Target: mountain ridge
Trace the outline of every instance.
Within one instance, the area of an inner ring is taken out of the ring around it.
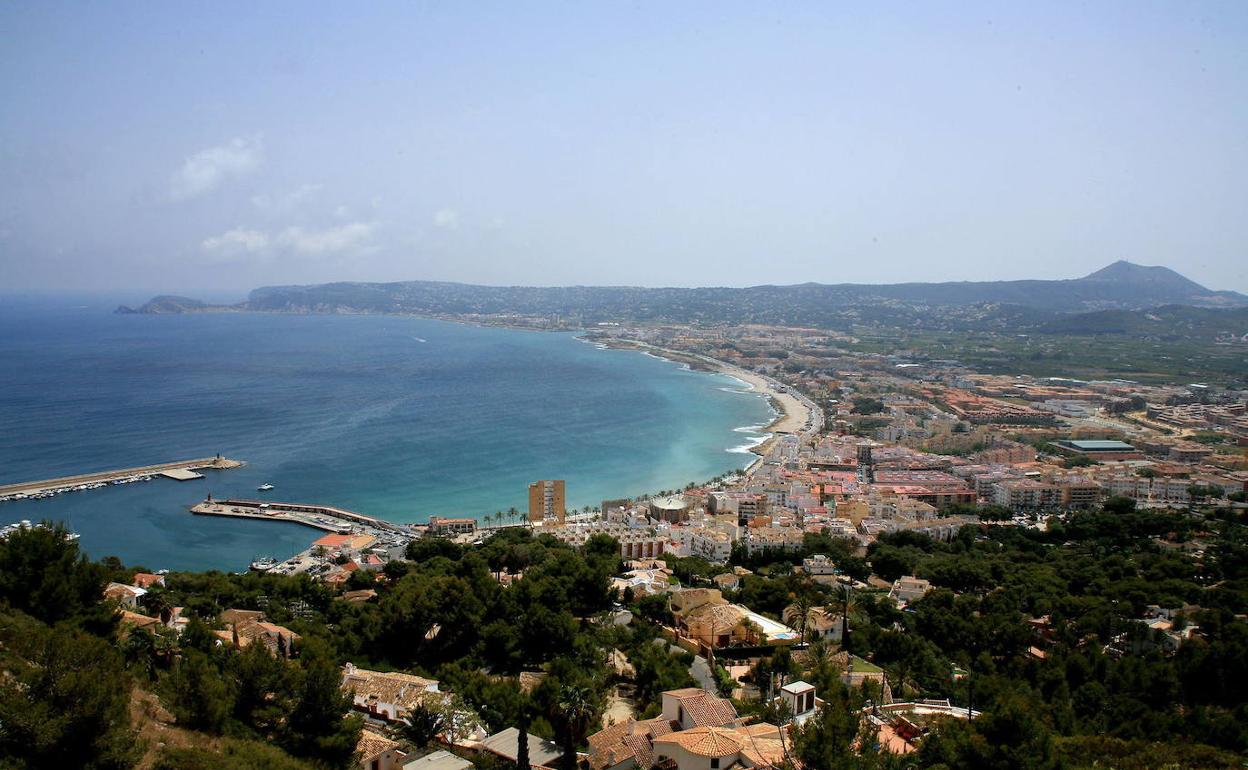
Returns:
[[[1052,280],[1029,279],[1009,281],[872,284],[824,284],[762,285],[750,287],[649,288],[630,286],[491,286],[439,281],[353,282],[257,287],[242,304],[216,307],[183,297],[162,296],[137,309],[119,308],[118,312],[157,313],[237,310],[300,313],[365,313],[422,315],[440,317],[524,316],[569,318],[583,324],[611,321],[691,323],[762,323],[836,328],[871,323],[949,328],[1022,325],[1031,327],[1073,314],[1111,310],[1138,310],[1169,305],[1215,308],[1248,307],[1248,295],[1211,290],[1166,267],[1138,265],[1121,260],[1080,278]]]

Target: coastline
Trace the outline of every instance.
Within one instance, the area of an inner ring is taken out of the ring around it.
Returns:
[[[778,414],[770,423],[760,429],[761,433],[773,434],[750,450],[756,454],[763,455],[774,440],[775,433],[795,434],[803,432],[813,417],[811,408],[786,388],[771,378],[750,371],[730,363],[704,355],[665,348],[638,341],[593,339],[588,341],[616,349],[631,349],[651,353],[665,359],[729,376],[741,382],[751,390],[765,396]]]

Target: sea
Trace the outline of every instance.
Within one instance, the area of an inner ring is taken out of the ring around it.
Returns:
[[[766,398],[732,377],[698,371],[642,352],[604,348],[572,334],[483,327],[409,317],[224,313],[177,315],[118,315],[98,303],[30,300],[0,303],[0,485],[223,454],[247,465],[183,482],[162,478],[33,500],[0,502],[0,525],[26,519],[64,521],[92,559],[110,556],[150,569],[242,571],[258,555],[284,559],[306,548],[320,533],[300,525],[194,516],[187,509],[208,495],[328,504],[399,522],[426,522],[431,515],[481,517],[527,506],[527,483],[537,479],[565,478],[569,507],[599,506],[602,501],[681,487],[747,466],[774,413]]]

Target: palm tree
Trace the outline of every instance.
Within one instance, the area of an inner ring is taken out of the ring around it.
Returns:
[[[447,719],[445,714],[441,709],[431,707],[427,702],[429,698],[422,698],[408,713],[406,721],[400,722],[399,731],[403,738],[413,744],[414,748],[421,749],[431,744],[447,727]]]
[[[851,610],[855,607],[850,586],[844,586],[843,607],[841,645],[841,649],[847,649],[849,638],[849,627],[848,620]]]
[[[815,610],[815,600],[811,592],[800,589],[791,595],[794,619],[798,627],[799,635],[799,643],[804,644],[807,624],[810,616]]]
[[[590,688],[582,686],[564,686],[561,690],[558,702],[559,718],[564,724],[563,735],[565,739],[564,748],[561,764],[563,770],[576,770],[578,758],[576,748],[585,739],[596,712],[594,695]]]

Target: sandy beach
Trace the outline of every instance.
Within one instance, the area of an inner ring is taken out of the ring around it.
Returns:
[[[803,431],[812,417],[812,407],[807,401],[798,397],[770,378],[720,360],[699,354],[664,348],[641,342],[612,340],[605,343],[612,347],[652,350],[657,355],[673,360],[689,362],[695,361],[707,366],[714,371],[729,375],[748,384],[754,391],[768,396],[770,400],[782,413],[762,430],[766,432],[796,434]],[[766,446],[766,442],[755,448],[756,452]]]
[[[722,362],[717,362],[719,371],[748,383],[755,391],[766,394],[783,413],[764,429],[769,432],[784,433],[801,433],[810,418],[810,409],[804,402],[785,390],[771,379],[750,371]]]

